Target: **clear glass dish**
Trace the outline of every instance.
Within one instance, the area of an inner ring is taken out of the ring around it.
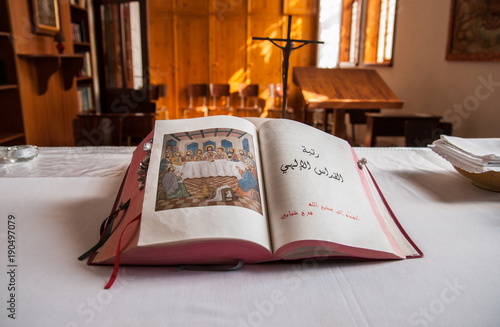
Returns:
[[[1,157],[2,161],[12,163],[28,161],[38,156],[39,150],[37,146],[29,145],[19,145],[17,146],[4,147],[0,152]]]

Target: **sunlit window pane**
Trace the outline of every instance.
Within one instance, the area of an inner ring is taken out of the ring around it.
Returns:
[[[387,33],[385,50],[385,54],[384,56],[385,60],[392,60],[393,49],[394,35],[395,24],[396,8],[396,0],[390,0],[389,3],[388,14]]]
[[[395,10],[396,0],[381,0],[380,13],[379,30],[377,52],[377,63],[383,63],[392,60],[392,51],[394,32]]]
[[[340,28],[341,16],[341,4],[342,0],[320,0],[319,31],[318,39],[324,42],[324,44],[318,48],[318,67],[325,68],[332,68],[337,66],[339,61]]]
[[[387,32],[387,16],[388,0],[382,0],[381,3],[380,9],[379,24],[379,32],[377,46],[377,60],[375,60],[379,63],[384,62],[384,57],[386,40]]]
[[[351,20],[351,36],[349,52],[349,63],[357,63],[359,47],[360,22],[360,10],[361,10],[360,6],[359,1],[353,1],[352,5]]]
[[[318,48],[318,66],[326,68],[342,65],[359,65],[360,51],[363,51],[363,64],[390,64],[392,60],[397,0],[320,0],[319,31],[319,39],[325,41],[325,45]]]

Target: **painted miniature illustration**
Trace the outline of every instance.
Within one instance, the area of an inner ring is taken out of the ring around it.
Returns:
[[[216,129],[198,130],[164,135],[161,160],[159,170],[158,186],[155,211],[179,208],[220,205],[227,205],[244,207],[262,214],[261,193],[259,188],[257,166],[255,160],[252,135],[240,130],[227,128],[214,128]]]

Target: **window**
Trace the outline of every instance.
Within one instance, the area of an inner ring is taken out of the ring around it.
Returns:
[[[232,142],[228,140],[222,140],[221,142],[221,146],[225,148],[227,152],[228,149],[233,147],[233,142]]]
[[[341,27],[340,50],[340,57],[339,59],[341,63],[357,64],[359,56],[361,23],[361,0],[342,0],[342,22]]]
[[[397,0],[320,0],[319,38],[326,42],[322,50],[318,51],[318,67],[350,66],[358,65],[361,61],[364,64],[377,64],[390,65],[392,61],[395,24]]]
[[[366,19],[365,42],[364,56],[363,61],[368,64],[392,64],[393,45],[396,10],[396,0],[368,0],[367,12]]]
[[[198,143],[191,143],[187,145],[186,150],[191,151],[194,153],[195,153],[197,149],[198,151],[199,145]]]
[[[341,4],[342,0],[320,0],[320,5],[318,29],[319,31],[318,36],[319,40],[324,41],[324,44],[318,47],[318,67],[327,68],[332,68],[338,66],[339,58],[340,26],[342,10]]]

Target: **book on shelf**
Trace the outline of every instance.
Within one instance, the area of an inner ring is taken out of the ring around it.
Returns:
[[[93,107],[93,97],[92,86],[90,85],[83,85],[85,86],[81,86],[77,87],[77,91],[78,109],[79,113],[84,113],[90,111]]]
[[[101,242],[88,252],[88,264],[112,264],[139,265],[180,265],[185,264],[206,265],[227,264],[239,261],[249,263],[310,258],[323,258],[400,259],[421,257],[422,253],[408,236],[394,215],[367,167],[346,141],[296,121],[281,119],[246,119],[229,116],[215,116],[190,119],[157,121],[153,132],[136,149],[114,205],[112,223],[108,220],[106,235],[102,235]]]
[[[72,29],[72,34],[74,43],[75,42],[82,42],[81,37],[81,25],[78,23],[73,22],[71,23]]]
[[[86,24],[84,20],[79,21],[71,23],[73,40],[75,42],[82,42],[80,43],[88,42],[87,34],[86,29]]]
[[[91,60],[91,56],[89,51],[85,51],[87,52],[80,52],[76,54],[83,55],[84,58],[82,59],[84,60],[82,68],[79,73],[78,77],[91,77],[92,75],[92,69]]]

